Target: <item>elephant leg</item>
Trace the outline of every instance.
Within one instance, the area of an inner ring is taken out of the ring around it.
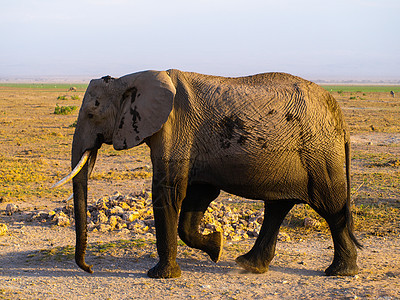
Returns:
[[[159,257],[159,263],[147,272],[149,277],[154,278],[171,278],[180,277],[181,271],[179,266],[176,261],[177,251],[177,234],[178,214],[181,202],[179,198],[180,193],[177,189],[177,187],[154,183],[153,179],[153,208],[156,232],[156,244]]]
[[[349,204],[349,200],[347,200],[346,189],[345,185],[340,183],[345,181],[340,173],[341,169],[336,173],[329,169],[332,179],[324,179],[324,176],[313,176],[310,181],[309,194],[311,201],[310,206],[326,220],[330,228],[334,246],[334,258],[332,264],[325,270],[325,274],[335,276],[348,276],[357,274],[359,269],[356,262],[357,258],[356,244],[352,237],[352,225]]]
[[[254,245],[250,251],[236,259],[236,263],[245,269],[253,273],[263,273],[267,271],[269,264],[273,258],[280,226],[284,218],[294,205],[294,202],[282,201],[276,201],[278,202],[265,203],[265,209],[264,220],[258,237]]]
[[[190,247],[202,250],[207,253],[214,262],[217,262],[220,258],[222,252],[223,236],[222,232],[214,232],[207,235],[204,235],[199,232],[199,226],[202,219],[207,208],[212,201],[218,197],[220,190],[210,185],[200,184],[202,185],[192,185],[188,187],[186,197],[183,202],[180,214],[178,232],[181,239]]]
[[[357,258],[357,253],[355,245],[351,238],[349,229],[346,221],[346,217],[345,206],[340,212],[329,216],[325,218],[330,228],[332,236],[334,247],[334,258],[332,264],[325,270],[325,274],[329,276],[350,276],[358,274],[359,269],[356,262]]]

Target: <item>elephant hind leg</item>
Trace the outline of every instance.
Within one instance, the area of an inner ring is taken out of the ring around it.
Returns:
[[[349,276],[357,274],[359,269],[356,262],[357,256],[356,246],[360,246],[353,234],[352,230],[352,225],[349,204],[346,194],[346,186],[343,184],[329,184],[328,180],[324,181],[320,180],[319,182],[310,181],[313,183],[309,188],[311,201],[309,205],[326,220],[330,229],[334,246],[334,258],[332,263],[325,271],[325,275],[338,276]],[[344,182],[344,177],[342,180],[337,182]]]
[[[222,232],[216,232],[206,235],[200,234],[199,229],[200,223],[206,210],[211,202],[218,197],[220,190],[210,185],[202,184],[188,186],[186,197],[183,201],[179,219],[178,232],[181,239],[190,247],[202,250],[207,253],[214,262],[217,262],[220,258],[222,252],[223,238]]]
[[[330,228],[334,245],[334,258],[332,264],[325,270],[325,274],[329,276],[350,276],[358,274],[359,269],[356,262],[357,256],[356,246],[352,238],[351,229],[346,221],[346,217],[345,206],[341,211],[336,214],[331,215],[325,218]]]
[[[265,209],[264,220],[258,237],[254,245],[250,251],[236,259],[236,263],[245,269],[253,273],[263,273],[267,271],[269,264],[274,257],[276,244],[280,226],[284,218],[294,205],[296,202],[286,201],[276,201],[278,202],[265,203]]]

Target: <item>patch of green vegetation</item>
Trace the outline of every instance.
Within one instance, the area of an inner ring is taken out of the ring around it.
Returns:
[[[80,99],[78,95],[74,95],[70,96],[66,95],[61,95],[63,96],[59,96],[58,95],[57,100],[68,100],[69,98],[73,100],[78,100]]]
[[[143,249],[148,246],[152,245],[152,246],[156,243],[154,239],[135,239],[133,240],[120,240],[109,242],[97,242],[88,244],[87,250],[90,255],[97,256],[111,255],[121,250],[125,250],[134,251],[138,249]],[[74,259],[75,251],[75,246],[67,245],[39,251],[28,255],[28,258],[38,257],[38,259],[43,261],[52,259],[58,261],[65,261]]]
[[[70,245],[66,245],[68,246],[59,247],[55,247],[50,249],[43,250],[39,250],[38,253],[35,253],[28,255],[28,258],[32,258],[36,256],[38,256],[40,260],[44,261],[48,260],[53,259],[57,261],[62,261],[71,260],[74,258],[75,252],[75,247]]]
[[[373,92],[381,92],[390,93],[390,91],[394,91],[395,93],[400,92],[400,85],[364,85],[366,86],[360,85],[322,85],[323,88],[330,92],[336,92],[340,94],[344,92],[366,93]]]
[[[67,115],[72,113],[78,109],[78,107],[76,106],[59,106],[57,103],[55,110],[54,109],[54,114],[59,115]]]

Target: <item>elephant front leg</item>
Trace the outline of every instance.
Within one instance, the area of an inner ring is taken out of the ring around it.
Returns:
[[[176,189],[171,187],[156,185],[153,182],[153,206],[156,234],[156,244],[159,257],[159,263],[147,272],[149,277],[154,278],[175,278],[181,276],[181,271],[179,266],[176,261],[177,251],[177,229],[179,205],[180,202],[177,196]]]

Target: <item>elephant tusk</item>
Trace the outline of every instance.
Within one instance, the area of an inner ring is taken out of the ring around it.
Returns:
[[[50,188],[54,188],[59,187],[62,185],[66,183],[72,179],[75,175],[79,173],[79,172],[83,167],[86,163],[90,156],[91,152],[92,151],[88,150],[82,156],[80,160],[71,173],[55,184]]]

